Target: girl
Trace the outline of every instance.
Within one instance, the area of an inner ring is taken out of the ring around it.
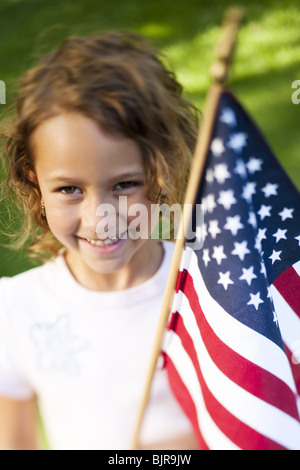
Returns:
[[[195,109],[182,96],[182,90],[172,73],[166,70],[154,49],[136,34],[108,33],[101,36],[67,39],[58,49],[42,58],[39,64],[22,78],[17,103],[17,116],[6,133],[5,154],[9,164],[7,188],[16,195],[24,217],[19,246],[30,240],[29,251],[36,257],[49,258],[43,265],[11,278],[1,278],[0,286],[0,447],[6,449],[35,448],[35,399],[38,402],[50,447],[54,449],[128,449],[131,442],[165,286],[173,252],[173,243],[151,239],[151,204],[182,202],[197,132],[197,121]],[[143,448],[190,448],[194,445],[189,424],[170,393],[163,368],[157,372],[141,438]],[[104,219],[108,208],[111,216]]]

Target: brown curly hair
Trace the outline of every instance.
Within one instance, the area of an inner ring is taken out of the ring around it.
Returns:
[[[51,233],[46,220],[41,213],[41,193],[34,177],[34,156],[30,139],[33,132],[41,122],[62,110],[78,111],[95,120],[101,128],[112,134],[125,136],[135,140],[141,149],[146,176],[146,185],[149,197],[154,188],[161,189],[163,194],[167,194],[161,202],[174,203],[182,203],[198,131],[198,112],[194,106],[183,97],[181,85],[177,81],[174,74],[163,65],[163,60],[154,47],[137,34],[117,32],[111,32],[100,35],[85,37],[71,37],[65,40],[59,48],[43,56],[38,64],[22,77],[16,101],[16,116],[2,134],[5,140],[4,155],[8,163],[8,170],[5,188],[16,195],[23,215],[23,227],[15,246],[20,247],[30,240],[29,249],[32,255],[40,256],[44,251],[56,255],[61,246]]]

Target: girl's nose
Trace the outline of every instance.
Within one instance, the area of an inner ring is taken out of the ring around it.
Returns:
[[[86,200],[82,207],[81,221],[85,228],[85,230],[89,230],[93,233],[97,234],[98,238],[104,238],[108,237],[112,238],[117,235],[117,212],[114,204],[103,197],[96,196],[98,197],[92,197]]]

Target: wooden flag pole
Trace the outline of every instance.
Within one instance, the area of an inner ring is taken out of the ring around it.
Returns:
[[[212,131],[215,114],[220,94],[222,90],[222,86],[228,75],[229,64],[233,55],[234,47],[238,30],[243,14],[240,8],[229,9],[226,14],[223,28],[224,32],[217,47],[218,62],[212,66],[211,71],[213,83],[210,87],[206,100],[202,121],[198,137],[186,192],[182,215],[175,246],[172,262],[163,300],[147,376],[144,392],[140,406],[138,418],[134,435],[132,449],[135,450],[139,449],[139,436],[146,409],[149,399],[151,387],[157,363],[158,358],[160,354],[166,327],[171,310],[175,291],[177,278],[184,247],[185,237],[191,219],[192,211],[192,207],[194,203],[201,178],[203,174]]]

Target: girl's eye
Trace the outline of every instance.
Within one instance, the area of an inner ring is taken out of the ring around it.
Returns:
[[[78,194],[76,193],[81,192],[80,189],[75,186],[66,186],[68,187],[64,187],[60,188],[60,192],[64,193],[65,194],[71,195],[74,194]]]
[[[121,182],[115,185],[114,188],[116,190],[124,190],[133,188],[142,184],[139,182],[129,181],[125,181],[127,182]]]

